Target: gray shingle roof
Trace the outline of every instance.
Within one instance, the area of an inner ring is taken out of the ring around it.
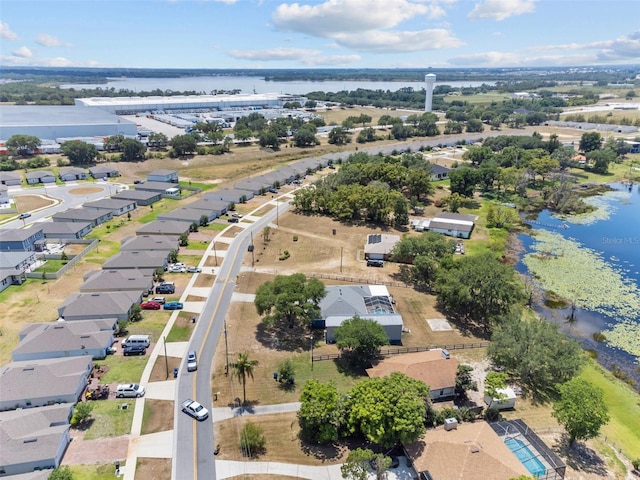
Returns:
[[[136,232],[137,235],[153,234],[174,235],[180,235],[189,231],[190,224],[184,222],[169,220],[157,220],[148,223],[139,228]]]
[[[79,290],[84,293],[89,292],[97,292],[102,291],[106,292],[127,291],[142,292],[153,286],[153,279],[146,277],[136,269],[122,269],[120,270],[97,270],[92,272],[93,274],[85,278],[85,282],[80,286]]]
[[[159,268],[165,266],[168,255],[168,251],[122,251],[113,256],[103,264],[103,270],[116,269],[150,268]]]
[[[108,198],[110,199],[101,199],[89,202],[84,203],[82,207],[96,208],[103,209],[116,210],[127,207],[136,202],[129,200]]]
[[[28,228],[22,228],[14,229],[8,228],[0,229],[0,241],[5,242],[23,241],[28,239],[33,236],[38,234],[38,232],[42,231],[42,225],[32,225]]]
[[[119,251],[149,251],[156,250],[169,251],[179,248],[179,236],[172,236],[168,235],[164,236],[152,235],[137,235],[139,236],[128,237],[123,240]]]
[[[58,308],[58,312],[61,317],[70,318],[85,316],[89,318],[97,316],[108,317],[114,316],[117,317],[127,314],[133,305],[141,295],[141,292],[134,292],[127,291],[123,292],[107,292],[85,293],[71,293],[62,303]]]

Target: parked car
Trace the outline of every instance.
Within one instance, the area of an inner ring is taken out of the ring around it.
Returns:
[[[25,219],[31,217],[31,213],[23,213],[21,214],[20,214],[18,218],[21,219]]]
[[[238,218],[233,217],[229,217],[231,218],[228,218],[228,222],[231,223],[237,223],[239,222]]]
[[[183,303],[182,303],[175,301],[171,301],[173,302],[168,302],[163,305],[164,310],[179,310],[183,309]]]
[[[384,267],[384,261],[382,260],[376,260],[371,259],[367,260],[367,266],[370,267]]]
[[[155,296],[157,297],[153,297],[149,300],[152,302],[159,303],[157,304],[163,305],[166,301],[165,297],[159,296]]]
[[[292,181],[293,184],[300,185],[302,184],[302,181],[298,179],[296,179]]]
[[[276,194],[277,193],[278,193],[277,189],[276,189],[272,187],[268,189],[267,188],[267,192]]]
[[[181,266],[173,265],[168,268],[168,272],[171,273],[185,273],[187,270],[185,266]]]
[[[146,349],[147,348],[142,345],[132,345],[128,346],[123,347],[123,355],[125,356],[136,355],[146,355]]]
[[[121,384],[117,386],[116,393],[116,397],[119,398],[129,397],[130,398],[142,397],[145,393],[145,389],[143,386],[136,384]]]
[[[201,273],[202,271],[203,270],[199,267],[187,267],[186,271],[189,273]]]
[[[242,219],[243,215],[239,213],[233,213],[232,212],[231,217],[240,219],[241,217]]]
[[[197,356],[195,351],[192,350],[188,352],[187,361],[187,371],[191,372],[197,370]]]
[[[142,180],[134,180],[134,182],[132,183],[137,184],[142,184],[145,182]]]
[[[187,399],[181,403],[182,411],[196,419],[200,421],[205,420],[208,416],[208,410],[203,406],[197,402],[191,399]]]
[[[157,294],[174,294],[175,292],[175,287],[174,285],[166,284],[161,284],[156,287],[155,292]]]
[[[329,167],[328,168],[332,170],[334,170],[337,168],[333,165],[331,164],[327,166]]]
[[[142,309],[149,310],[159,310],[162,308],[161,304],[153,301],[148,301],[146,302],[142,302],[140,305]]]

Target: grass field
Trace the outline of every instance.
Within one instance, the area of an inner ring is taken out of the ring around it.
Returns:
[[[109,355],[104,360],[96,361],[97,364],[105,365],[110,368],[101,379],[101,383],[105,384],[118,383],[135,383],[140,381],[144,369],[147,361],[147,356],[133,356]]]
[[[133,408],[134,399],[117,399],[115,400],[103,400],[95,401],[92,416],[93,420],[87,430],[84,439],[88,440],[105,437],[113,437],[125,435],[130,433],[134,410]],[[117,408],[124,403],[128,403],[130,408],[124,409]]]
[[[70,466],[74,480],[112,480],[114,477],[114,473],[115,469],[113,464],[109,463],[110,464],[92,465],[74,465]],[[126,462],[121,462],[123,467]]]

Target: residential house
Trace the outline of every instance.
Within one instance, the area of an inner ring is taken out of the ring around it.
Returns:
[[[33,224],[29,228],[15,229],[0,229],[0,242],[3,252],[20,251],[35,251],[36,249],[35,245],[37,241],[44,239],[43,229],[40,224]]]
[[[141,235],[126,237],[121,241],[120,252],[129,251],[164,251],[168,252],[179,249],[179,236],[174,236]]]
[[[59,169],[58,174],[60,180],[67,182],[67,181],[86,180],[88,176],[86,170],[76,167],[63,167]]]
[[[37,253],[33,251],[0,251],[0,269],[12,272],[14,274],[20,274],[26,271],[28,271],[37,260]]]
[[[474,224],[478,217],[474,215],[461,214],[457,213],[439,213],[429,222],[428,229],[431,231],[454,237],[467,239],[470,238],[474,225]]]
[[[80,239],[92,231],[93,227],[91,222],[61,222],[47,221],[39,224],[42,228],[45,239]]]
[[[461,479],[468,480],[508,480],[521,477],[531,477],[531,474],[493,429],[489,423],[482,421],[460,423],[455,429],[447,430],[443,428],[429,429],[420,439],[403,447],[418,477],[422,479],[441,480]]]
[[[136,202],[137,205],[142,206],[147,206],[161,200],[163,193],[161,192],[157,192],[137,190],[126,189],[116,194],[111,196],[112,199],[121,200],[127,200]]]
[[[0,184],[0,205],[5,205],[10,203],[10,198],[8,192],[8,187],[5,185]]]
[[[63,456],[71,440],[69,430],[73,407],[71,402],[43,407],[8,411],[0,413],[0,443],[2,447],[0,451],[0,477],[9,476],[13,479],[34,480],[47,479],[51,470],[60,466]],[[33,472],[33,476],[27,476],[29,472]],[[41,472],[43,477],[35,476]]]
[[[79,288],[80,292],[84,293],[97,292],[117,292],[121,291],[144,292],[150,292],[153,287],[153,276],[145,276],[143,272],[135,269],[120,269],[118,270],[93,270],[84,275],[84,282]]]
[[[119,216],[132,211],[136,209],[136,202],[129,200],[108,198],[110,199],[101,199],[85,203],[81,206],[86,209],[92,209],[102,211],[111,211],[114,216]]]
[[[176,187],[176,184],[171,183],[167,182],[151,181],[147,181],[147,182],[140,184],[135,185],[135,191],[145,191],[159,193],[162,195],[168,195],[177,188],[179,193],[179,187]]]
[[[120,292],[71,293],[58,307],[58,313],[59,317],[67,321],[97,319],[114,317],[119,320],[128,320],[132,310],[133,305],[140,302],[142,298],[142,292],[124,291]]]
[[[402,343],[402,332],[403,324],[402,317],[393,309],[393,300],[386,287],[382,285],[334,285],[326,286],[327,294],[320,302],[321,319],[314,322],[314,326],[326,328],[325,337],[328,343],[335,343],[335,330],[346,320],[355,316],[373,320],[382,325],[391,343],[398,344]]]
[[[448,179],[449,174],[452,170],[452,169],[436,164],[431,164],[430,177],[431,181],[438,181]]]
[[[174,170],[162,169],[157,169],[147,174],[147,182],[163,182],[178,183],[178,172]]]
[[[168,259],[169,252],[165,251],[122,251],[112,256],[103,265],[103,270],[138,269],[148,272],[150,271],[152,275],[158,268],[165,269],[168,264]]]
[[[64,358],[89,355],[95,360],[105,358],[108,350],[114,343],[114,333],[117,321],[114,317],[110,319],[67,321],[63,321],[29,324],[25,326],[19,334],[20,342],[16,348],[11,353],[13,361],[28,361],[49,358]]]
[[[179,236],[185,233],[189,233],[190,226],[187,222],[167,220],[155,220],[144,225],[136,230],[136,235],[158,235]]]
[[[217,218],[215,211],[198,209],[187,207],[182,207],[166,213],[164,213],[158,216],[158,220],[165,220],[187,222],[190,224],[195,223],[199,225],[202,217],[205,216],[209,223]]]
[[[205,198],[191,203],[185,206],[186,208],[204,210],[208,212],[212,212],[216,214],[216,217],[219,217],[227,213],[230,205],[230,202],[219,200],[209,200]]]
[[[267,189],[271,187],[271,184],[263,181],[251,179],[246,179],[234,185],[234,189],[246,191],[250,192],[254,195],[258,195],[263,194]]]
[[[0,184],[8,186],[19,186],[22,182],[22,178],[20,174],[14,172],[4,171],[0,171]]]
[[[49,171],[37,170],[39,171],[33,171],[25,173],[27,184],[35,184],[44,183],[42,184],[55,183],[56,181],[56,176],[53,172]]]
[[[97,165],[99,166],[90,167],[89,170],[90,175],[94,178],[100,179],[104,178],[108,178],[119,177],[120,175],[119,171],[115,168],[109,166],[103,165]]]
[[[400,241],[400,235],[380,234],[368,234],[364,249],[365,259],[378,260],[388,260],[396,244]]]
[[[373,367],[366,370],[369,377],[373,378],[387,376],[394,372],[400,372],[412,378],[422,381],[430,387],[430,394],[432,401],[455,397],[456,374],[459,363],[457,359],[439,349],[429,351],[396,355],[381,360],[374,363]]]
[[[113,217],[113,212],[106,210],[102,210],[78,208],[75,208],[56,213],[52,217],[53,222],[74,222],[86,224],[86,223],[90,223],[93,228],[98,226],[112,219]]]
[[[13,410],[19,408],[26,408],[39,407],[61,403],[76,404],[87,384],[88,379],[93,367],[93,362],[90,356],[45,359],[23,362],[13,362],[0,367],[0,411]]]
[[[2,268],[0,268],[0,292],[4,291],[7,288],[12,285],[20,285],[26,280],[25,269],[17,270]],[[0,262],[4,259],[0,252]]]
[[[210,200],[219,200],[229,202],[236,204],[244,203],[252,199],[255,195],[251,192],[246,190],[232,189],[223,189],[210,192],[206,193],[204,196],[205,199]]]

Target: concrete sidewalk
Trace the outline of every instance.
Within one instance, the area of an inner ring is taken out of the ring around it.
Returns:
[[[220,480],[250,474],[258,474],[273,475],[275,479],[280,476],[285,476],[293,478],[303,478],[313,480],[343,480],[339,465],[321,466],[311,466],[274,462],[244,462],[216,460],[216,477]]]
[[[214,408],[211,415],[214,422],[220,421],[241,416],[246,416],[270,414],[278,413],[295,412],[299,410],[301,404],[298,401],[293,403],[268,405],[253,407],[239,407],[235,408],[223,407]]]

